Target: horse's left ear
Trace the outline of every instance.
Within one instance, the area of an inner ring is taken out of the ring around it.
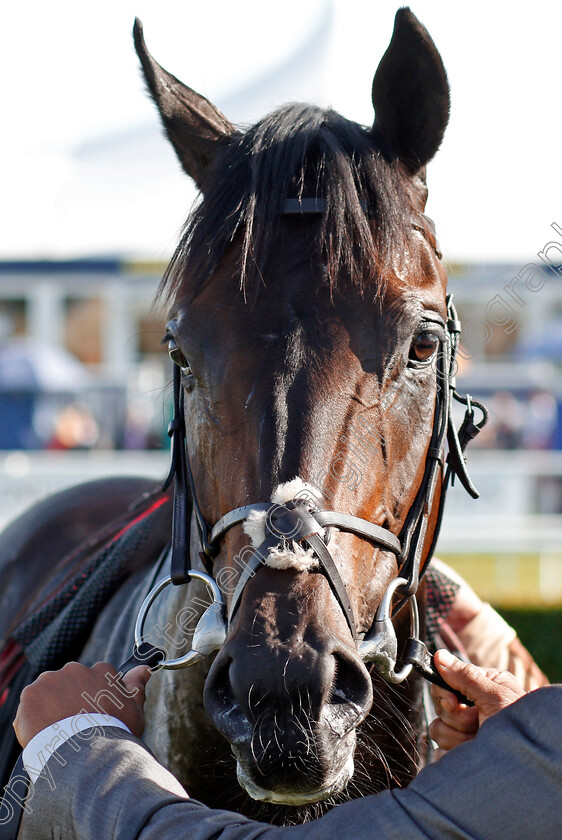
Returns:
[[[450,105],[449,86],[442,60],[428,32],[408,8],[402,8],[397,12],[391,42],[378,67],[373,82],[372,96],[375,113],[373,133],[392,156],[401,160],[411,174],[415,174],[432,159],[440,145],[448,122]]]
[[[234,127],[214,105],[166,71],[153,59],[145,44],[141,22],[136,18],[133,32],[135,47],[141,63],[148,88],[159,111],[161,119],[169,139],[185,172],[202,188],[209,168],[215,156],[219,143],[235,131]]]

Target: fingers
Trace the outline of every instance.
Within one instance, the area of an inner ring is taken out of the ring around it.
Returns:
[[[111,675],[109,676],[114,677],[118,674],[116,670],[109,662],[101,661],[96,663],[91,667],[91,671],[102,676]],[[79,666],[84,668],[87,666]]]
[[[434,660],[438,670],[450,687],[460,691],[472,700],[476,700],[475,694],[479,695],[487,690],[489,681],[485,678],[483,669],[466,662],[462,661],[446,650],[438,650],[435,655]]]
[[[78,713],[82,706],[83,700],[76,690],[76,684],[89,669],[75,661],[67,664],[59,671],[46,671],[40,674],[34,682],[25,687],[20,696],[20,701],[13,725],[19,743],[24,748],[39,731],[47,726],[70,715]]]
[[[432,692],[432,697],[437,715],[443,723],[461,733],[473,735],[478,731],[479,725],[479,716],[477,707],[470,707],[459,702],[455,696],[441,688],[433,687]]]
[[[473,739],[475,732],[465,732],[459,731],[443,722],[440,718],[436,718],[429,726],[429,735],[438,745],[440,749],[446,751],[452,749],[460,744]]]
[[[452,693],[440,687],[433,685],[431,691],[437,718],[430,724],[429,735],[437,744],[439,749],[434,757],[438,758],[445,752],[473,738],[479,729],[479,713],[477,707],[470,707],[460,703]]]
[[[526,692],[512,674],[491,669],[486,670],[460,660],[445,650],[439,650],[435,655],[435,663],[439,672],[451,687],[459,690],[474,702],[479,714],[479,720],[480,724],[489,717],[512,703]]]
[[[471,663],[464,662],[445,650],[439,650],[435,655],[435,664],[447,683],[453,688],[459,690],[474,701],[485,699],[496,695],[497,690],[491,676],[496,676],[500,673],[494,669],[486,670]]]
[[[22,691],[20,702],[13,725],[19,742],[24,747],[40,731],[50,725],[67,717],[82,714],[84,709],[116,717],[124,723],[134,735],[142,735],[144,724],[145,687],[151,675],[151,669],[143,665],[135,668],[121,681],[115,668],[106,662],[98,662],[90,668],[77,662],[70,662],[58,671],[44,672],[31,684]]]
[[[146,693],[145,688],[152,675],[151,669],[145,665],[139,665],[132,669],[122,677],[122,682],[130,695],[142,710],[146,699]]]
[[[97,672],[99,678],[103,677],[111,687],[111,693],[117,704],[117,709],[107,712],[119,718],[129,728],[133,735],[140,737],[144,730],[144,706],[146,698],[145,687],[152,674],[151,669],[145,665],[136,666],[121,678],[115,668],[107,663],[101,662],[93,666],[92,671]]]

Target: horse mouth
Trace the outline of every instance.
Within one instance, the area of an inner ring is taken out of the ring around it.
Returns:
[[[337,777],[328,785],[315,791],[300,792],[279,790],[275,791],[262,788],[253,781],[242,766],[239,760],[237,760],[237,778],[240,785],[252,799],[274,804],[298,807],[318,802],[339,793],[346,787],[354,772],[354,761],[351,754]]]

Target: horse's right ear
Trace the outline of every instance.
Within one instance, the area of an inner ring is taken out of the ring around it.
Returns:
[[[142,65],[144,76],[151,95],[157,107],[167,135],[185,172],[193,178],[199,188],[203,187],[208,170],[213,161],[219,142],[234,132],[234,128],[221,112],[204,97],[194,91],[165,70],[153,59],[146,46],[143,35],[142,23],[136,18],[133,31],[135,47]]]
[[[431,159],[439,147],[449,119],[450,98],[447,77],[441,58],[428,32],[408,8],[401,8],[396,14],[394,30],[390,44],[379,65],[374,78],[372,95],[375,114],[373,133],[383,148],[393,157],[399,159],[411,174],[419,172]]]

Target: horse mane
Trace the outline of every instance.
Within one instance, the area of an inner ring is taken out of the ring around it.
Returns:
[[[240,246],[236,269],[239,289],[247,296],[256,296],[264,284],[264,278],[279,228],[284,201],[289,197],[323,197],[327,203],[311,245],[322,258],[326,278],[332,291],[345,280],[364,292],[379,294],[389,276],[396,273],[396,255],[411,256],[411,216],[420,212],[411,179],[398,161],[389,160],[372,132],[346,119],[333,110],[304,104],[288,104],[274,111],[244,133],[238,130],[225,139],[211,168],[201,200],[187,219],[177,248],[162,280],[158,294],[169,299],[179,294],[191,299],[201,292],[218,267],[227,249],[235,242]]]

